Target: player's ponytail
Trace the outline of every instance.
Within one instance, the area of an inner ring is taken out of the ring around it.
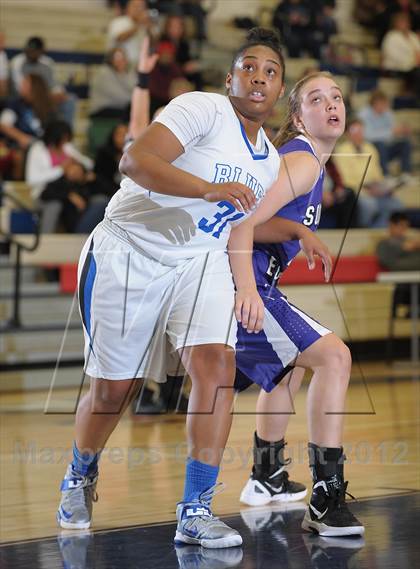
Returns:
[[[311,80],[318,77],[326,77],[332,79],[333,77],[331,73],[321,71],[308,74],[297,82],[289,94],[287,102],[287,111],[285,120],[272,142],[275,147],[278,148],[282,146],[297,136],[301,134],[308,136],[308,133],[302,128],[297,127],[295,123],[296,118],[299,116],[302,101],[301,94],[303,87]]]
[[[270,29],[259,27],[254,27],[248,31],[245,42],[240,47],[234,55],[231,66],[231,72],[232,74],[237,61],[243,54],[246,50],[254,46],[264,46],[269,48],[277,54],[282,68],[282,81],[284,81],[285,63],[280,37],[276,31]]]

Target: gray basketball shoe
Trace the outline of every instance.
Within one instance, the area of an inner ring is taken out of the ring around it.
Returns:
[[[189,502],[178,502],[176,514],[178,523],[175,538],[175,544],[187,544],[200,545],[206,548],[222,548],[238,546],[242,544],[242,538],[238,532],[228,526],[218,518],[213,515],[209,505],[217,487],[221,488],[222,484],[217,484],[200,494],[199,499]]]
[[[96,491],[96,487],[98,478],[98,474],[91,476],[83,476],[73,471],[71,464],[68,467],[60,488],[62,495],[57,515],[57,520],[60,526],[66,529],[88,529],[91,523],[93,502],[96,502],[98,498]]]

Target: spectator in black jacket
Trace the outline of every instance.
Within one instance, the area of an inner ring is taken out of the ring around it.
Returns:
[[[52,201],[62,201],[61,222],[65,231],[69,233],[90,233],[94,228],[103,218],[106,205],[108,200],[105,195],[106,189],[102,185],[99,179],[92,173],[88,173],[80,163],[74,161],[72,164],[67,166],[65,175],[53,182],[49,183],[41,195],[41,200],[45,202]]]
[[[120,123],[114,127],[105,144],[98,149],[95,159],[95,165],[94,170],[97,176],[106,187],[106,194],[111,197],[119,187],[121,179],[121,175],[119,171],[119,163],[121,159],[126,138],[129,129],[125,123]]]

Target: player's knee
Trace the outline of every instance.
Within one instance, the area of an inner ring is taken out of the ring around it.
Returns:
[[[100,382],[95,386],[94,393],[94,408],[96,413],[119,413],[123,411],[125,404],[129,400],[131,392],[131,384],[125,381],[103,381],[105,382]]]
[[[334,338],[334,341],[330,343],[329,349],[325,353],[326,362],[329,367],[332,367],[340,372],[340,375],[349,375],[350,373],[352,362],[351,353],[349,349],[343,341],[338,338]]]
[[[209,386],[233,386],[235,374],[235,363],[233,350],[226,349],[224,345],[209,345],[202,349],[199,356],[199,364],[194,366],[196,373],[196,379],[204,381]]]

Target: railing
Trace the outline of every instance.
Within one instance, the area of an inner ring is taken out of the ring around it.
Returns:
[[[20,311],[21,291],[21,254],[23,250],[30,252],[34,251],[38,248],[40,237],[40,212],[36,209],[28,208],[17,196],[12,193],[0,188],[0,198],[6,198],[19,207],[19,209],[31,215],[34,222],[34,238],[33,243],[29,245],[20,241],[14,237],[13,233],[3,231],[0,226],[0,235],[5,242],[15,247],[14,272],[13,307],[12,316],[1,330],[3,332],[22,328],[22,324]]]

